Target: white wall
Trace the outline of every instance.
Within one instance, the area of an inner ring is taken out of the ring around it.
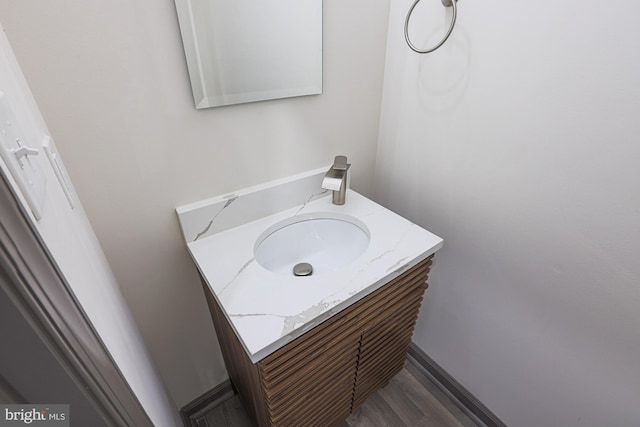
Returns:
[[[58,266],[108,350],[151,419],[158,426],[178,426],[177,409],[170,401],[156,371],[134,321],[80,203],[72,210],[43,151],[38,155],[29,159],[38,164],[47,181],[46,192],[42,208],[42,218],[38,221],[32,218],[48,250],[54,257]],[[39,147],[45,135],[50,135],[4,33],[0,27],[0,91],[4,92],[29,146]],[[7,171],[6,165],[0,158],[0,167]]]
[[[514,426],[631,426],[640,420],[640,228],[640,24],[640,4],[629,0],[614,3],[599,1],[459,1],[459,22],[450,41],[439,52],[425,56],[414,55],[403,42],[402,26],[410,0],[392,0],[391,5],[383,102],[375,183],[379,200],[445,239],[445,247],[437,255],[415,339],[417,344],[507,423]],[[423,35],[443,29],[448,22],[443,8],[436,1],[429,13],[436,16],[434,21],[418,16],[411,28],[417,45],[428,45]]]
[[[324,94],[200,111],[194,109],[173,0],[109,1],[36,0],[0,2],[0,14],[8,37],[57,144],[88,215],[135,318],[174,400],[181,406],[227,378],[196,271],[182,241],[174,209],[183,204],[325,165],[337,154],[345,153],[353,164],[352,186],[365,194],[371,193],[378,129],[389,0],[379,2],[324,0]]]

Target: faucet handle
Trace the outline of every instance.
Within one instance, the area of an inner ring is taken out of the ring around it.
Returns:
[[[343,155],[337,155],[339,156],[335,156],[333,167],[333,169],[338,170],[348,170],[347,157]]]

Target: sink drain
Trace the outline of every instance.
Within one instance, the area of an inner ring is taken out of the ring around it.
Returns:
[[[296,264],[293,269],[293,274],[296,276],[310,276],[313,272],[313,268],[311,264],[303,262],[303,263]]]

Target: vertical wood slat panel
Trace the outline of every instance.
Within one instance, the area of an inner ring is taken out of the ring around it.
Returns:
[[[338,425],[353,410],[402,369],[421,303],[433,257],[429,257],[400,276],[281,348],[256,364],[252,364],[207,285],[203,284],[230,377],[257,425],[298,426],[323,426]]]

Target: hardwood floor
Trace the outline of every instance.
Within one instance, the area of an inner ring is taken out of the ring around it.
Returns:
[[[363,405],[347,418],[339,427],[402,427],[406,426],[425,427],[476,427],[477,425],[429,380],[429,378],[410,362],[406,362],[403,370],[391,380],[387,386],[380,390]],[[197,427],[254,427],[242,405],[237,395],[215,408],[205,417],[206,424]]]

